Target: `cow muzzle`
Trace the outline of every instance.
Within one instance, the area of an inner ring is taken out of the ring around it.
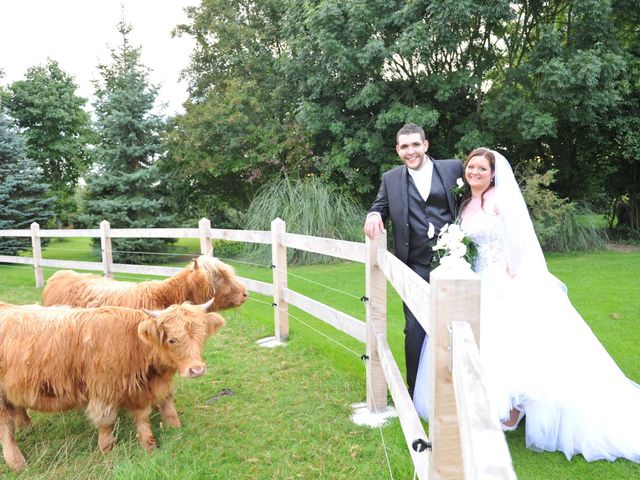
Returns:
[[[182,370],[181,371],[181,376],[188,378],[194,378],[199,377],[205,374],[206,370],[206,366],[203,362],[198,364],[194,364]]]
[[[237,301],[238,305],[242,305],[248,298],[248,291],[245,289],[241,290],[241,291]]]

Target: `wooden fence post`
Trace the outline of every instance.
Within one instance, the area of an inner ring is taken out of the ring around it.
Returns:
[[[288,287],[287,276],[287,248],[281,244],[281,236],[286,232],[286,226],[284,221],[277,217],[271,224],[272,242],[272,264],[273,276],[274,298],[274,318],[275,340],[279,343],[286,341],[289,333],[288,312],[288,304],[284,298],[284,290]]]
[[[206,218],[202,218],[199,222],[200,248],[201,254],[204,255],[213,256],[213,244],[211,238],[211,225],[210,220]]]
[[[33,264],[35,273],[36,287],[40,288],[44,286],[44,281],[43,270],[41,264],[42,255],[41,252],[41,243],[39,233],[39,224],[35,222],[30,225],[32,235],[31,236],[33,256]]]
[[[465,321],[470,323],[477,339],[479,338],[480,292],[480,279],[469,269],[448,268],[441,266],[432,272],[430,277],[431,293],[431,301],[430,316],[431,320],[429,370],[430,393],[429,404],[429,435],[432,445],[429,479],[464,479],[462,455],[455,396],[450,368],[451,364],[450,337],[451,325],[453,321]]]
[[[373,241],[365,237],[366,254],[365,273],[365,294],[367,298],[366,305],[366,354],[368,358],[366,362],[366,389],[367,407],[370,412],[381,412],[387,408],[387,385],[377,346],[377,334],[387,335],[387,321],[386,317],[387,303],[387,280],[382,271],[377,266],[377,249],[386,249],[386,233],[380,233]]]
[[[112,277],[111,268],[113,263],[112,252],[112,247],[110,233],[110,223],[104,219],[100,224],[101,246],[102,255],[103,273],[105,277]]]

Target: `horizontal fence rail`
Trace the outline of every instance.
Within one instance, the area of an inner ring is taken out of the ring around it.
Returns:
[[[286,233],[282,235],[282,245],[289,248],[293,248],[343,259],[361,263],[365,263],[366,252],[364,243],[359,243],[333,239],[307,236],[298,234]]]
[[[283,297],[289,304],[299,308],[341,331],[364,343],[366,340],[366,324],[360,320],[308,297],[289,289],[285,289]]]
[[[0,237],[31,237],[32,235],[31,230],[26,230],[22,229],[18,230],[13,229],[15,230],[0,230]]]
[[[159,228],[137,229],[130,229],[110,229],[109,233],[111,238],[199,238],[201,230],[193,228]]]
[[[73,269],[90,270],[100,271],[102,268],[102,263],[98,262],[79,261],[57,260],[45,259],[41,259],[39,263],[40,267],[62,268],[67,269]]]
[[[152,228],[148,229],[110,229],[110,238],[200,238],[201,230],[194,228]],[[270,231],[252,231],[225,229],[210,229],[207,233],[208,238],[224,240],[267,244],[271,243]],[[50,230],[39,230],[39,237],[46,238],[99,238],[101,234],[101,229],[52,229]],[[32,237],[32,232],[28,228],[18,230],[0,230],[0,237]]]
[[[35,264],[33,258],[27,257],[12,256],[4,255],[0,255],[0,263],[21,264],[31,265]]]
[[[223,240],[238,241],[262,244],[271,244],[271,231],[260,231],[221,229],[212,229],[210,234],[211,238]]]
[[[250,279],[238,276],[238,280],[245,284],[248,290],[267,296],[273,296],[274,292],[273,284],[268,283],[252,279]]]
[[[35,222],[30,229],[0,231],[0,237],[31,237],[34,257],[0,255],[0,263],[32,265],[36,275],[36,286],[44,286],[43,267],[102,271],[105,276],[120,273],[172,276],[184,269],[173,267],[114,264],[112,260],[111,239],[116,238],[195,238],[200,240],[201,255],[213,255],[213,239],[272,245],[272,283],[237,277],[250,291],[273,297],[275,340],[285,342],[288,336],[288,304],[294,306],[365,344],[367,406],[372,413],[385,411],[387,404],[387,389],[391,394],[415,469],[415,476],[421,480],[515,478],[508,448],[497,419],[492,416],[484,384],[477,345],[473,337],[479,338],[479,279],[469,271],[462,274],[444,270],[440,267],[432,272],[430,285],[386,249],[386,234],[379,235],[375,241],[355,242],[287,233],[282,219],[273,220],[270,231],[219,229],[212,228],[208,219],[201,219],[197,228],[111,229],[108,222],[103,221],[98,229],[62,230],[41,230]],[[287,287],[287,247],[365,264],[365,322],[292,290]],[[429,412],[431,417],[429,439],[419,418],[387,341],[387,282],[391,284],[430,336],[429,380],[430,384]],[[100,237],[102,262],[43,259],[40,250],[40,238],[62,238],[67,237]]]
[[[377,260],[379,268],[383,271],[386,277],[403,301],[410,309],[428,335],[430,331],[429,315],[430,289],[429,284],[392,254],[386,250],[379,249],[377,253]]]
[[[53,229],[51,230],[39,230],[39,236],[46,238],[60,238],[79,237],[77,238],[86,237],[100,237],[100,229]],[[32,231],[28,229],[22,230],[0,230],[0,237],[32,237]]]
[[[417,476],[421,479],[427,479],[429,470],[429,455],[427,449],[428,438],[413,404],[412,400],[406,388],[400,371],[395,361],[385,335],[379,332],[376,336],[378,350],[385,375],[393,400],[407,445],[414,464]]]
[[[489,408],[490,402],[485,386],[477,345],[469,323],[462,321],[455,321],[451,323],[452,331],[452,371],[460,433],[465,478],[476,479],[516,479],[507,444],[498,419],[493,416]]]

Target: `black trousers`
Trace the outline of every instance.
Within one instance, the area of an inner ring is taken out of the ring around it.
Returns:
[[[405,317],[405,358],[407,381],[408,391],[412,397],[414,389],[421,351],[426,334],[422,327],[407,305],[403,303],[403,309]],[[423,279],[429,282],[429,277],[432,269],[426,265],[409,263],[407,265]]]

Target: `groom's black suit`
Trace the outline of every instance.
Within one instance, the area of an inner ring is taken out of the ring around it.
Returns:
[[[405,165],[397,167],[383,174],[381,186],[369,212],[378,212],[384,221],[391,219],[393,234],[395,255],[428,282],[431,269],[432,248],[440,229],[444,224],[452,222],[456,215],[456,205],[453,191],[457,179],[463,177],[463,167],[459,160],[431,160],[434,166],[429,195],[425,203]],[[422,344],[425,337],[425,332],[408,307],[404,304],[405,324],[405,354],[408,389],[412,395],[415,382]],[[434,224],[436,235],[432,240],[427,237],[429,223]]]

